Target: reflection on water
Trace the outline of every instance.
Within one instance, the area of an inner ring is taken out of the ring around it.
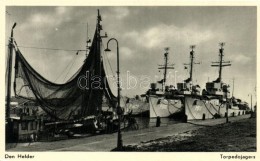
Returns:
[[[142,129],[151,127],[155,127],[156,125],[156,118],[142,117],[135,117],[136,120],[139,126],[139,129]],[[180,123],[178,122],[180,121],[176,121],[169,118],[161,118],[161,122],[160,126],[166,126],[170,124]]]

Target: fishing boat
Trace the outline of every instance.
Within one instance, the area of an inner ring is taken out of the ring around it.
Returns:
[[[12,29],[8,52],[9,59],[7,103],[6,109],[8,124],[8,129],[14,129],[10,115],[10,101],[12,69],[12,56],[14,50],[15,56],[14,89],[15,97],[17,97],[36,102],[41,109],[46,112],[50,119],[44,125],[49,129],[54,128],[55,131],[61,131],[65,129],[80,128],[85,132],[87,132],[98,129],[103,130],[111,128],[116,121],[117,127],[119,116],[123,111],[117,98],[112,92],[107,79],[105,68],[101,53],[102,40],[108,36],[101,34],[102,27],[101,23],[102,19],[98,9],[98,11],[96,27],[94,36],[90,48],[87,44],[87,56],[83,64],[73,76],[66,82],[62,84],[58,84],[50,81],[45,78],[33,68],[23,55],[18,44],[13,37],[13,33],[14,25]],[[24,121],[21,116],[20,122]]]

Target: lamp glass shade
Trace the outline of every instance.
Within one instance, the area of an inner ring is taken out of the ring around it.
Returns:
[[[108,48],[107,47],[104,51],[108,52],[112,51]]]

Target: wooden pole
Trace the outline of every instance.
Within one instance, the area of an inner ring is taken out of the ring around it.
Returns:
[[[10,118],[10,109],[11,93],[11,85],[12,71],[12,67],[13,51],[13,42],[14,44],[13,35],[13,29],[15,28],[16,24],[15,22],[11,30],[11,35],[8,47],[9,54],[8,59],[9,57],[8,64],[8,73],[7,78],[8,76],[7,80],[8,79],[7,86],[7,90],[6,107],[6,117],[7,119]]]

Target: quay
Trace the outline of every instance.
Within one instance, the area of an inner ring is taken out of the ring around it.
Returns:
[[[117,139],[117,132],[112,134],[105,134],[85,137],[72,139],[63,140],[50,142],[43,142],[23,143],[19,143],[13,148],[8,149],[5,151],[28,151],[32,152],[47,151],[79,151],[106,152],[110,151],[116,147]],[[131,131],[122,131],[123,145],[135,145],[139,143],[166,137],[180,134],[206,127],[218,125],[227,123],[225,118],[221,118],[219,119],[195,120],[189,121],[186,123],[179,123],[173,124],[163,125],[159,127],[151,127],[144,129],[137,130]],[[250,118],[250,115],[243,115],[235,117],[230,117],[229,120],[231,122],[235,122],[241,120]]]

